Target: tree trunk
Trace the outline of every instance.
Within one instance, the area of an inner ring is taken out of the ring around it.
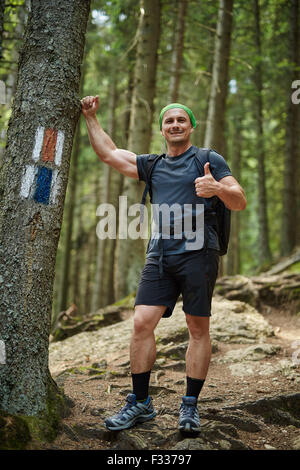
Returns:
[[[90,1],[67,0],[63,2],[43,1],[31,1],[31,9],[20,54],[18,81],[11,120],[9,124],[5,157],[1,168],[0,245],[1,276],[0,281],[0,334],[2,350],[2,361],[0,365],[0,410],[13,415],[23,415],[37,419],[37,426],[44,417],[43,427],[51,429],[57,419],[55,403],[59,397],[48,368],[48,351],[52,295],[57,247],[61,226],[72,144],[75,129],[80,113],[79,89],[80,79],[80,67],[83,55],[86,25],[90,6]]]
[[[231,218],[231,222],[230,243],[229,243],[226,266],[226,275],[234,275],[240,273],[240,212],[236,211],[232,211]],[[241,164],[242,142],[242,116],[236,108],[232,111],[238,114],[237,115],[233,123],[234,127],[232,135],[232,141],[233,141],[231,157],[231,170],[234,177],[239,181],[241,177]],[[237,97],[237,102],[239,102],[239,97]]]
[[[5,83],[5,102],[6,108],[10,108],[11,106],[12,99],[15,93],[17,78],[17,66],[19,58],[19,49],[17,45],[10,51],[11,61],[17,65],[15,66],[8,67],[8,72],[1,76]],[[24,32],[24,26],[26,22],[27,14],[25,4],[18,6],[17,15],[17,22],[15,26],[15,34],[20,37],[22,37]],[[0,131],[0,140],[5,144],[6,136],[6,124]],[[0,144],[0,167],[3,161],[4,151],[4,145],[3,148]]]
[[[139,25],[138,39],[134,87],[132,99],[129,135],[128,148],[137,154],[144,154],[149,152],[152,132],[151,133],[154,105],[157,58],[157,50],[159,42],[160,28],[160,0],[141,0],[141,13]],[[134,240],[128,238],[124,240],[118,239],[117,274],[117,289],[119,298],[125,296],[136,289],[139,277],[145,258],[145,244],[142,238]],[[127,197],[127,207],[140,202],[144,185],[132,179],[124,178],[124,190],[123,194]]]
[[[255,38],[257,59],[254,69],[254,79],[256,96],[255,100],[257,129],[256,147],[258,170],[258,223],[259,227],[258,244],[258,260],[260,265],[264,265],[269,263],[271,259],[271,253],[269,243],[269,233],[267,207],[266,181],[265,164],[264,140],[263,121],[263,105],[262,96],[263,86],[261,60],[262,60],[261,41],[260,18],[260,10],[258,0],[254,0],[255,24]]]
[[[92,293],[93,287],[93,275],[94,271],[93,266],[96,254],[96,242],[95,231],[91,230],[88,236],[88,245],[86,249],[85,277],[84,281],[85,283],[83,305],[83,311],[85,316],[91,312]]]
[[[177,0],[177,15],[174,36],[174,44],[172,53],[171,64],[171,72],[169,90],[169,102],[177,102],[179,93],[179,86],[180,80],[182,59],[184,46],[184,40],[185,20],[188,3],[188,0]]]
[[[233,0],[220,0],[215,46],[213,69],[207,121],[205,139],[205,147],[214,149],[221,154],[224,154],[224,136],[225,120],[226,102],[228,86],[228,74],[230,50],[232,23]]]
[[[70,272],[71,258],[72,242],[73,224],[75,204],[76,199],[77,179],[78,164],[80,151],[81,135],[81,130],[82,120],[79,118],[76,129],[70,168],[70,176],[68,185],[67,198],[66,197],[67,202],[65,211],[65,224],[66,230],[65,237],[65,241],[63,249],[62,264],[61,272],[60,293],[58,307],[58,313],[67,309],[68,305],[68,295],[70,280]],[[82,96],[86,66],[83,64],[80,88],[80,96]]]
[[[282,227],[281,254],[285,256],[290,254],[299,240],[299,222],[296,223],[297,216],[299,221],[300,200],[297,200],[297,191],[299,195],[299,177],[300,173],[299,166],[299,139],[300,117],[299,105],[293,103],[291,99],[291,85],[293,81],[299,79],[299,67],[300,63],[299,56],[299,0],[290,0],[290,32],[289,55],[290,65],[287,82],[288,86],[287,95],[288,96],[286,126],[286,139],[284,161],[284,179],[283,202]]]
[[[72,272],[70,286],[71,297],[69,301],[70,304],[73,303],[76,305],[78,314],[81,315],[83,314],[82,308],[83,296],[83,289],[82,289],[84,274],[84,259],[85,243],[87,234],[84,229],[83,222],[83,200],[82,198],[77,202],[76,212],[76,216],[77,226],[75,231],[75,238],[72,244],[74,252],[72,259]]]
[[[0,0],[0,60],[3,56],[2,45],[3,34],[4,28],[4,18],[5,4],[5,0]]]
[[[59,288],[60,293],[57,313],[66,310],[68,306],[68,294],[70,279],[69,281],[71,257],[72,243],[73,224],[75,201],[76,196],[77,174],[78,159],[80,146],[80,121],[79,121],[76,129],[73,149],[71,163],[70,175],[69,184],[70,182],[64,221],[66,229],[62,258],[61,277],[60,275],[61,280]]]

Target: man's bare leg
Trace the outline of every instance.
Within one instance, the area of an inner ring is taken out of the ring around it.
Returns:
[[[139,374],[151,370],[154,364],[156,357],[156,347],[154,331],[158,323],[166,309],[166,306],[155,306],[139,305],[135,307],[134,320],[134,324],[130,346],[130,356],[131,374]]]
[[[166,306],[151,306],[139,305],[135,307],[134,320],[134,324],[130,346],[130,357],[133,387],[133,392],[127,396],[126,400],[127,404],[122,408],[120,412],[110,417],[105,419],[105,425],[110,430],[116,430],[127,429],[135,424],[153,419],[156,415],[151,399],[148,395],[148,390],[151,370],[154,364],[156,356],[156,346],[154,332],[155,328],[166,309]]]
[[[211,352],[211,345],[209,331],[209,317],[198,317],[186,314],[186,319],[189,331],[190,338],[186,354],[186,376],[187,383],[185,396],[183,396],[179,414],[179,429],[183,432],[199,432],[200,428],[200,420],[197,405],[197,400],[205,380],[210,362]]]
[[[186,314],[187,325],[189,330],[189,343],[186,354],[186,372],[187,376],[197,379],[205,380],[209,367],[211,356],[211,344],[209,330],[209,317],[199,317]]]

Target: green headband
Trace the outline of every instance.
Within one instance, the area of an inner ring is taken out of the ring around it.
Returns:
[[[196,120],[194,115],[192,111],[186,106],[179,103],[171,103],[162,109],[160,113],[159,119],[160,131],[162,128],[162,121],[164,113],[170,109],[176,108],[180,108],[182,109],[189,115],[191,123],[194,128],[196,127]]]

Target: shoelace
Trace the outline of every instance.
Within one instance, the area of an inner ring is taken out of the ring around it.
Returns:
[[[133,407],[134,406],[136,405],[130,402],[126,402],[126,403],[122,409],[120,410],[120,414],[124,413],[125,412],[129,409]]]
[[[129,401],[127,401],[127,402],[121,410],[120,409],[119,415],[122,415],[128,411],[132,411],[132,408],[137,407],[138,403],[139,402],[133,403]]]
[[[181,412],[183,416],[194,417],[196,413],[196,409],[195,405],[191,404],[182,404],[181,407]]]

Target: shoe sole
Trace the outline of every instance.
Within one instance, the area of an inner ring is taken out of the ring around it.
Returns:
[[[116,426],[109,425],[105,423],[105,425],[108,430],[115,431],[126,429],[130,428],[139,423],[142,423],[150,420],[154,418],[157,414],[158,413],[154,412],[149,415],[139,416],[138,416],[134,418],[129,422],[126,423],[122,425]]]
[[[200,427],[195,427],[191,426],[191,423],[185,423],[185,425],[183,425],[179,426],[179,430],[182,432],[191,433],[195,433],[200,432]]]

